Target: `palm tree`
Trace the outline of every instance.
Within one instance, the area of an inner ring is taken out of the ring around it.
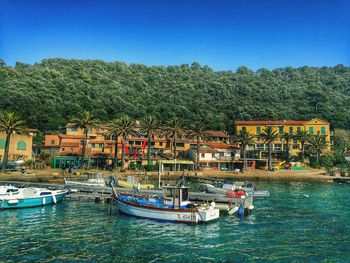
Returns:
[[[199,167],[200,161],[199,163],[200,145],[200,141],[207,141],[208,139],[207,132],[203,123],[204,122],[195,122],[192,126],[188,133],[188,136],[191,138],[195,138],[196,140],[197,145],[196,164],[196,169],[199,170],[200,165]]]
[[[268,144],[268,170],[270,171],[272,170],[271,157],[271,152],[272,152],[271,148],[272,144],[279,136],[277,131],[272,128],[274,127],[269,126],[268,127],[264,129],[260,135],[260,138],[262,138],[264,142]]]
[[[151,143],[155,135],[159,133],[159,124],[157,120],[152,116],[146,116],[141,123],[141,127],[140,131],[144,134],[146,134],[148,139],[147,159],[147,167],[148,171],[150,169]]]
[[[71,119],[70,124],[69,122],[68,127],[72,127],[82,129],[84,133],[83,143],[81,159],[81,166],[84,162],[85,155],[87,140],[88,132],[94,130],[98,130],[100,129],[99,124],[100,124],[99,120],[95,118],[91,112],[87,111],[83,111],[83,112],[78,113],[78,116]]]
[[[308,141],[309,145],[309,151],[314,154],[316,154],[316,161],[318,165],[320,156],[323,152],[323,151],[327,149],[328,145],[324,136],[320,135],[317,135],[310,137]]]
[[[111,134],[115,137],[114,144],[114,162],[116,168],[118,164],[118,138],[121,134],[120,133],[120,122],[119,124],[120,119],[116,118],[112,119],[108,125],[108,129],[110,133]]]
[[[253,142],[255,135],[251,132],[248,131],[244,129],[245,130],[239,130],[233,137],[233,141],[239,143],[241,147],[241,154],[243,157],[244,169],[246,169],[246,146]]]
[[[184,122],[177,117],[173,117],[167,122],[164,128],[166,132],[166,135],[173,138],[174,149],[173,150],[174,159],[176,159],[176,155],[177,137],[180,137],[184,132]]]
[[[304,163],[305,151],[305,143],[308,142],[309,138],[310,138],[309,134],[305,131],[298,130],[294,137],[296,139],[301,143],[301,151],[302,163]]]
[[[115,120],[116,127],[115,125],[115,133],[122,137],[122,144],[124,147],[124,143],[126,139],[127,141],[127,137],[136,133],[135,128],[135,122],[129,116],[125,115],[124,115]],[[123,148],[122,150],[121,171],[125,171],[124,167],[125,159],[125,153]]]
[[[11,135],[14,133],[18,133],[27,134],[28,132],[24,121],[20,119],[20,117],[13,112],[0,112],[0,131],[5,132],[6,134],[6,138],[4,155],[2,168],[2,172],[6,172],[7,164],[8,160],[9,150]]]
[[[289,146],[290,141],[294,138],[293,134],[291,134],[287,132],[285,132],[282,137],[284,140],[286,144],[286,150],[285,148],[286,152],[285,160],[288,164],[289,162],[289,155],[290,151]]]

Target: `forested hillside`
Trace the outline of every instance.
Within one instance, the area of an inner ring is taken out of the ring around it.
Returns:
[[[17,63],[15,67],[10,67],[0,62],[0,109],[17,111],[27,122],[29,127],[55,130],[59,126],[65,125],[68,119],[83,110],[92,111],[96,116],[105,121],[123,113],[127,114],[136,119],[151,114],[163,121],[176,115],[190,122],[194,120],[205,120],[212,129],[225,129],[231,126],[233,120],[274,119],[298,119],[302,120],[317,117],[330,121],[334,127],[350,128],[350,67],[340,65],[333,67],[312,68],[308,67],[296,68],[287,67],[273,70],[261,69],[255,72],[243,67],[238,68],[236,72],[228,71],[215,72],[207,66],[203,67],[196,62],[191,65],[171,66],[148,66],[137,64],[130,65],[118,62],[110,63],[94,60],[80,60],[48,59],[33,65]]]

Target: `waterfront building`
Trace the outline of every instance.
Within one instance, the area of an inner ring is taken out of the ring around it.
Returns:
[[[247,146],[247,156],[251,159],[267,159],[268,151],[268,145],[259,137],[263,130],[270,126],[277,132],[279,136],[276,141],[273,142],[272,147],[272,159],[279,160],[283,159],[286,153],[286,144],[282,134],[287,133],[295,135],[299,131],[306,131],[310,136],[319,135],[324,136],[330,149],[330,125],[327,121],[316,118],[304,121],[300,120],[287,120],[265,121],[259,121],[249,120],[251,121],[240,120],[234,121],[235,131],[245,130],[255,135],[253,143]],[[290,156],[294,156],[299,154],[301,150],[301,142],[296,139],[292,139],[289,143]]]
[[[240,168],[243,162],[239,161],[240,157],[240,147],[237,145],[233,145],[220,142],[202,142],[199,149],[199,166],[202,168],[208,168],[222,170],[232,170],[236,168]],[[188,151],[188,156],[192,161],[196,162],[197,158],[197,145]]]
[[[71,165],[76,166],[80,166],[80,157],[82,152],[84,133],[82,129],[67,126],[64,134],[49,134],[45,135],[44,151],[52,157],[52,167],[57,168]],[[151,153],[151,165],[156,165],[159,160],[168,160],[165,164],[178,169],[186,166],[191,167],[191,163],[182,163],[178,160],[186,159],[186,152],[190,149],[197,146],[195,141],[182,138],[177,139],[176,146],[177,156],[173,156],[174,145],[173,138],[169,138],[165,136],[155,136],[152,140],[150,149]],[[112,164],[114,159],[115,147],[115,136],[110,133],[105,125],[101,125],[101,130],[97,131],[96,130],[88,131],[86,148],[85,152],[86,158],[86,162],[96,167],[100,167]],[[136,136],[129,136],[122,144],[122,138],[118,136],[118,151],[117,156],[120,161],[123,149],[127,148],[128,153],[125,154],[125,164],[127,168],[133,161],[138,166],[147,165],[147,145],[148,141],[146,135],[140,134]],[[222,143],[228,141],[228,137],[227,133],[219,131],[208,131],[208,136],[210,140]],[[170,163],[177,158],[177,162]]]
[[[9,152],[9,156],[8,160],[11,161],[24,160],[28,160],[32,159],[32,150],[33,138],[34,134],[33,130],[30,130],[29,134],[26,135],[22,134],[17,134],[15,133],[11,135],[10,141]],[[5,146],[6,138],[6,133],[4,132],[0,132],[0,160],[2,161],[4,157]]]

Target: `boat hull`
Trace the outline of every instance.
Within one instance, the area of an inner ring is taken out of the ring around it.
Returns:
[[[44,196],[40,197],[26,198],[18,198],[14,197],[10,199],[0,199],[0,209],[13,209],[22,208],[35,207],[39,206],[48,205],[62,201],[67,192],[65,192],[58,194],[53,196],[53,195]]]
[[[192,223],[205,222],[220,218],[219,217],[219,210],[214,208],[206,210],[200,208],[196,209],[189,209],[191,208],[183,209],[175,209],[163,208],[149,207],[145,207],[118,199],[118,197],[112,197],[116,203],[119,210],[123,213],[134,216],[138,217],[151,219],[159,221],[177,222],[184,223]]]

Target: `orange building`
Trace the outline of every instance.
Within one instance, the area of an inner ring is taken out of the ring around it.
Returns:
[[[82,148],[84,135],[83,130],[67,126],[65,134],[49,134],[45,136],[45,147],[54,159],[61,159],[52,166],[56,167],[62,165],[62,160],[69,159],[69,164],[73,159],[73,163],[79,162],[79,158],[82,153]],[[114,160],[115,150],[115,138],[102,124],[101,131],[92,130],[88,132],[85,154],[93,164],[91,165],[99,165],[110,164]],[[129,156],[125,154],[126,164],[128,166],[128,161],[134,159],[135,155],[137,160],[141,161],[144,165],[147,158],[147,140],[146,136],[130,136],[124,143],[124,147],[128,148]],[[152,160],[156,162],[159,158],[166,159],[173,159],[173,154],[174,144],[172,138],[161,137],[155,136],[151,143],[151,152]],[[186,152],[192,147],[196,145],[195,141],[183,139],[177,139],[177,159],[185,158]],[[216,131],[208,131],[208,136],[212,140],[221,142],[229,139],[227,133]],[[120,160],[123,146],[121,137],[118,137],[118,151],[117,155]],[[65,158],[69,156],[71,158]]]

